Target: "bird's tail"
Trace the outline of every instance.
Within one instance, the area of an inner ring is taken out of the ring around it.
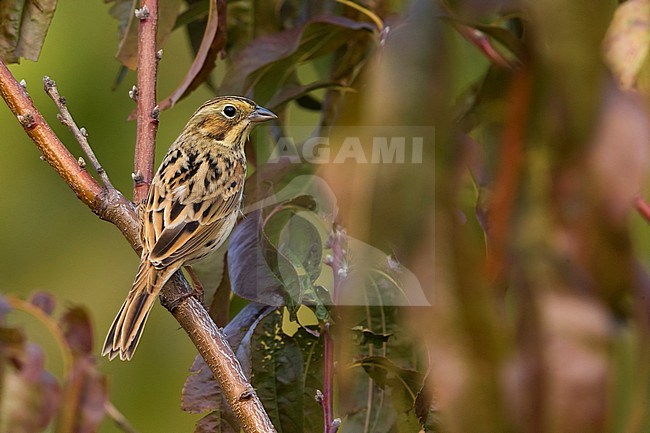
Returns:
[[[146,260],[142,260],[139,266],[133,286],[113,322],[110,328],[103,346],[102,355],[107,355],[110,360],[118,356],[122,360],[130,360],[135,352],[151,309],[161,289],[171,274],[164,270],[158,271]]]

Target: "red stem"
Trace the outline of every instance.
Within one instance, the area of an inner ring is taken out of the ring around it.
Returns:
[[[497,171],[490,207],[490,217],[488,221],[490,248],[490,253],[487,260],[487,268],[490,278],[494,280],[500,277],[506,266],[505,262],[507,254],[508,235],[517,195],[518,183],[524,163],[524,140],[528,119],[530,104],[532,81],[531,67],[524,67],[515,74],[508,93],[508,105],[506,111],[506,120],[500,147],[500,164]]]
[[[323,331],[324,343],[324,364],[323,399],[322,404],[323,408],[324,428],[324,433],[328,433],[333,420],[333,377],[334,373],[333,369],[334,365],[334,343],[330,333],[329,321]]]
[[[506,68],[512,68],[512,66],[508,60],[495,49],[487,35],[479,30],[466,25],[456,24],[455,27],[459,32],[465,38],[482,52],[488,60],[497,65]]]
[[[138,51],[138,78],[137,121],[137,134],[134,163],[134,187],[133,202],[138,203],[145,199],[153,177],[155,157],[155,138],[158,126],[158,108],[156,104],[157,60],[156,53],[156,41],[158,10],[158,0],[141,0]]]
[[[333,416],[334,383],[334,352],[335,348],[328,322],[323,329],[324,345],[324,368],[323,399],[322,403],[324,418],[324,433],[329,433],[339,429],[333,425],[334,415]],[[341,285],[347,273],[346,253],[345,248],[346,238],[346,234],[342,227],[335,223],[330,238],[330,245],[332,252],[332,259],[330,265],[333,272],[333,285],[332,296],[333,308],[337,308],[339,295]]]
[[[635,207],[640,215],[647,221],[650,222],[650,204],[643,198],[639,196],[635,200]]]

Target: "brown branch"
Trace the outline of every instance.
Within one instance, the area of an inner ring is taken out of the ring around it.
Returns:
[[[79,129],[67,107],[65,98],[60,95],[55,82],[46,76],[43,80],[45,91],[55,103],[59,110],[59,120],[70,130],[99,176],[104,186],[109,189],[114,189],[106,172],[99,162],[88,142],[85,129]],[[85,167],[80,163],[81,168]]]
[[[156,52],[156,39],[158,12],[158,0],[141,0],[142,7],[134,12],[140,21],[139,28],[138,55],[138,81],[137,94],[137,135],[135,151],[133,179],[134,185],[133,202],[138,203],[145,199],[153,177],[155,157],[155,137],[157,133],[159,110],[156,104],[156,89],[158,56]]]
[[[35,107],[25,90],[15,79],[4,63],[0,59],[0,94],[32,140],[43,154],[43,159],[48,162],[76,194],[82,202],[101,218],[114,224],[122,233],[137,253],[140,249],[139,224],[135,206],[123,197],[119,191],[102,187],[87,171],[80,167],[76,159],[61,142]],[[180,272],[177,272],[163,288],[161,296],[165,305],[188,334],[205,360],[218,381],[246,433],[274,433],[275,431],[256,394],[246,380],[238,360],[219,329],[199,302],[190,296],[191,288]]]
[[[42,116],[36,109],[26,91],[14,78],[4,63],[0,60],[0,92],[3,98],[20,123],[27,134],[35,143],[42,154],[42,159],[52,166],[57,173],[64,179],[82,202],[89,206],[93,206],[96,199],[102,192],[102,188],[86,170],[80,167],[76,159],[71,155],[52,130]]]
[[[108,190],[103,188],[84,168],[80,167],[77,160],[61,142],[36,108],[26,91],[15,79],[4,63],[0,59],[0,94],[23,127],[25,131],[42,153],[42,157],[62,178],[75,193],[80,200],[102,219],[114,223],[135,249],[140,247],[138,222],[133,205],[116,190]]]
[[[231,349],[224,335],[214,323],[201,304],[193,297],[185,297],[178,306],[172,310],[175,318],[186,331],[215,376],[226,398],[245,433],[275,433],[276,431],[271,422],[254,390],[246,378],[237,359]],[[173,279],[182,278],[180,271],[175,274]]]

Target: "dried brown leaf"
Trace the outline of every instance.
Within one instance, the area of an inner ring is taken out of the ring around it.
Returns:
[[[16,63],[21,58],[37,61],[57,5],[57,0],[3,0],[0,4],[0,57],[6,63]]]
[[[604,40],[605,59],[618,79],[623,88],[629,89],[635,86],[637,76],[646,59],[650,45],[650,0],[629,0],[619,5],[611,22]]]

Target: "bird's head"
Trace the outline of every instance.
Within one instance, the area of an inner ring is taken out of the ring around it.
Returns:
[[[185,130],[194,131],[200,135],[216,141],[223,146],[230,147],[243,148],[251,130],[255,124],[277,118],[277,116],[269,110],[258,105],[250,99],[234,96],[224,96],[215,98],[206,102],[194,113]]]

